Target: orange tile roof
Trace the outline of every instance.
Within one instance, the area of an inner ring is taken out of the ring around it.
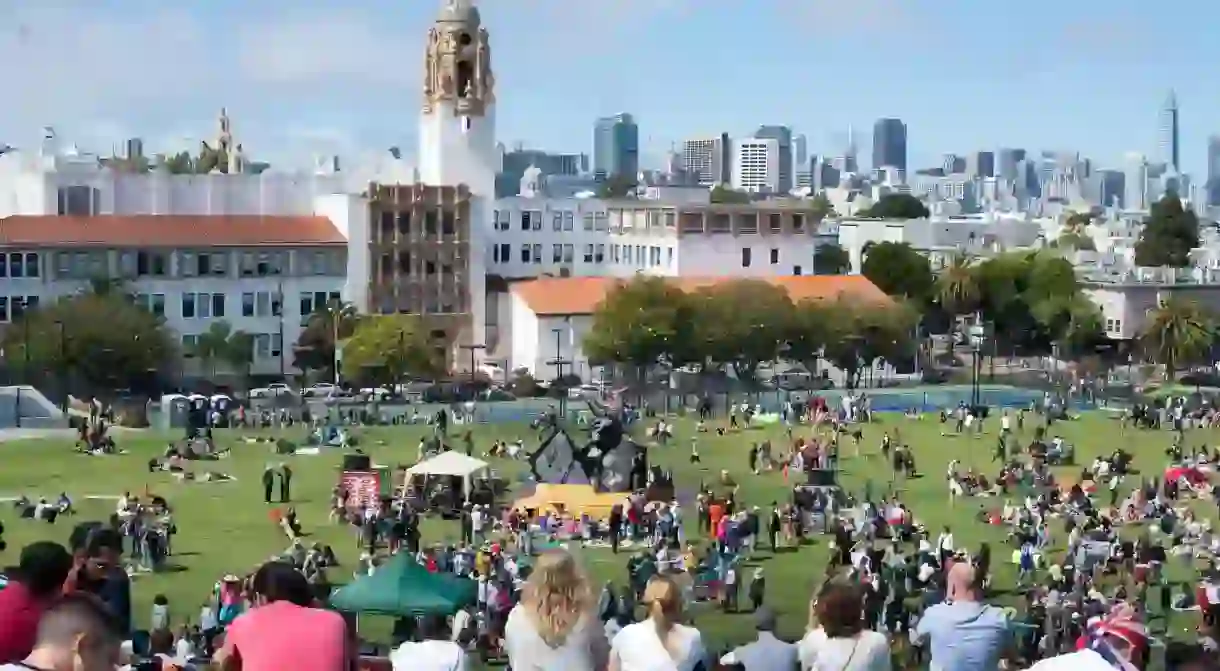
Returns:
[[[536,315],[574,315],[591,314],[612,288],[628,279],[609,277],[569,277],[565,278],[541,278],[517,282],[510,285],[510,290],[521,298]],[[865,302],[884,303],[890,301],[888,296],[863,275],[804,275],[800,276],[740,277],[688,277],[666,278],[684,291],[693,291],[725,282],[743,279],[761,280],[785,289],[793,301],[812,299],[822,300],[849,297]]]
[[[327,218],[315,216],[199,215],[108,215],[87,217],[48,215],[44,216],[12,216],[0,219],[0,247],[54,248],[97,247],[174,247],[307,246],[346,244],[346,239]]]

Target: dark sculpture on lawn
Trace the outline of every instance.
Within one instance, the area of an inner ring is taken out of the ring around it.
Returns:
[[[561,424],[557,416],[550,414],[539,424],[541,436],[540,446],[528,457],[536,482],[552,484],[589,484],[601,492],[626,492],[633,488],[633,468],[638,468],[641,461],[636,455],[643,455],[645,450],[626,435],[622,423],[605,407],[590,401],[589,408],[594,417],[590,425],[590,438],[580,446]]]

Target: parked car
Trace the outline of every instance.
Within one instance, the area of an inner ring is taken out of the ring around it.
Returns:
[[[302,396],[308,398],[330,398],[344,394],[342,388],[332,383],[317,383],[302,390]]]
[[[250,399],[271,398],[287,395],[293,395],[296,393],[285,383],[273,383],[265,387],[251,389],[248,394]]]

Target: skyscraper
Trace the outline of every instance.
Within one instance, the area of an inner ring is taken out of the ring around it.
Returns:
[[[793,135],[790,127],[765,125],[760,127],[753,136],[758,139],[775,140],[777,145],[778,175],[776,183],[772,185],[775,192],[786,194],[794,188],[793,161]]]
[[[1211,206],[1220,205],[1220,136],[1212,135],[1208,139],[1207,158],[1207,178],[1206,187],[1207,204]]]
[[[1179,117],[1179,110],[1175,93],[1171,90],[1160,113],[1160,147],[1162,158],[1168,166],[1172,168],[1175,173],[1180,173]]]
[[[896,118],[883,118],[877,120],[874,125],[872,163],[872,168],[895,167],[905,172],[907,165],[907,128],[901,120]]]
[[[594,131],[594,154],[593,159],[595,175],[603,179],[613,176],[621,176],[635,181],[639,172],[639,129],[632,115],[627,113],[621,113],[610,117],[604,117],[597,120]]]
[[[687,173],[700,185],[707,186],[730,183],[731,179],[732,145],[727,132],[708,138],[695,138],[684,141],[682,147],[682,162]]]

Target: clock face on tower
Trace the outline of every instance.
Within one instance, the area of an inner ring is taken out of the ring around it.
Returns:
[[[451,104],[454,114],[464,116],[481,116],[494,101],[494,82],[488,31],[482,27],[478,11],[469,0],[447,0],[434,26],[429,30],[425,53],[423,111],[430,114],[444,103]]]

